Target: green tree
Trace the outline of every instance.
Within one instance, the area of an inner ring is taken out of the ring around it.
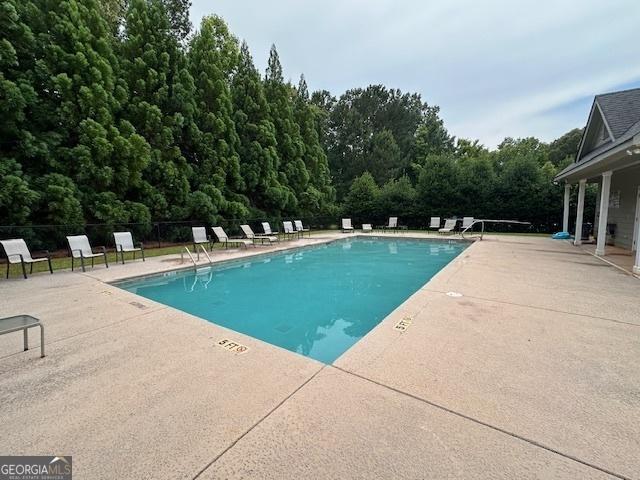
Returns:
[[[541,169],[548,159],[548,146],[535,138],[516,139],[508,138],[501,143],[493,154],[498,182],[497,195],[497,212],[501,218],[527,220],[537,222],[546,221],[546,213],[540,210],[541,195],[544,179]]]
[[[186,41],[191,32],[192,26],[189,16],[189,12],[192,3],[191,0],[162,0],[164,6],[169,16],[169,21],[171,29],[175,38],[182,42]]]
[[[389,216],[397,216],[402,218],[405,222],[414,218],[417,213],[416,209],[417,193],[412,184],[410,179],[406,174],[397,179],[391,179],[383,185],[377,197],[377,210],[380,219]]]
[[[67,225],[78,226],[84,224],[83,209],[81,203],[80,194],[74,182],[69,178],[63,175],[56,173],[52,173],[40,177],[36,182],[36,186],[40,194],[39,198],[40,202],[39,209],[40,215],[40,219],[43,223],[51,225]]]
[[[468,156],[464,156],[458,159],[457,162],[459,177],[458,179],[459,209],[460,214],[480,218],[491,218],[496,215],[495,194],[496,182],[496,178],[493,165],[487,151],[474,157]]]
[[[302,212],[307,215],[312,215],[326,212],[335,199],[335,191],[331,184],[331,177],[326,153],[320,143],[317,122],[321,115],[316,107],[310,103],[307,85],[303,75],[301,75],[299,83],[295,102],[294,115],[296,122],[299,126],[301,138],[303,143],[303,160],[309,176],[309,183],[306,190],[300,194],[300,207]]]
[[[380,189],[372,175],[368,172],[364,172],[361,176],[357,177],[352,183],[348,193],[344,200],[343,209],[345,215],[351,217],[356,221],[362,222],[373,221],[377,216],[377,205]]]
[[[293,101],[296,94],[294,88],[289,84],[284,82],[282,69],[276,48],[272,45],[265,77],[265,91],[270,110],[271,119],[275,127],[278,155],[280,159],[279,170],[279,179],[281,184],[288,186],[292,194],[288,198],[286,209],[287,213],[296,213],[298,209],[298,203],[302,195],[308,188],[310,176],[303,159],[304,151],[304,143],[300,134],[300,126],[295,122]]]
[[[396,177],[405,173],[405,164],[402,158],[402,153],[391,131],[386,129],[373,133],[367,149],[367,156],[363,158],[365,168],[370,171],[378,184],[382,184]]]
[[[15,162],[14,160],[0,157],[0,216],[3,225],[23,225],[27,224],[35,204],[40,197],[38,193],[32,189],[28,182],[23,176],[20,165]]]
[[[26,224],[33,212],[34,205],[39,196],[31,186],[28,178],[23,171],[22,163],[37,150],[31,130],[31,112],[39,102],[27,69],[26,58],[33,64],[28,52],[36,46],[36,39],[30,27],[25,21],[26,11],[34,6],[29,2],[18,2],[14,0],[2,0],[0,4],[0,217],[3,224],[16,225]]]
[[[420,124],[424,125],[421,137],[424,148],[430,143],[428,128],[433,129],[433,138],[437,137],[437,108],[433,108],[422,102],[420,95],[405,93],[379,85],[373,85],[363,89],[352,89],[344,93],[332,107],[329,124],[329,131],[327,148],[330,167],[339,199],[344,197],[353,179],[369,169],[376,179],[385,181],[390,177],[382,178],[375,163],[380,160],[374,156],[382,152],[391,152],[390,167],[393,171],[392,175],[399,176],[408,171],[410,165],[416,161],[416,132]]]
[[[139,197],[146,203],[155,219],[170,219],[179,220],[186,217],[185,204],[190,191],[189,179],[192,174],[192,169],[183,155],[180,147],[183,142],[182,134],[187,124],[190,130],[195,130],[189,108],[193,106],[193,98],[176,100],[176,91],[188,91],[192,82],[186,66],[186,59],[173,32],[165,6],[161,0],[132,0],[129,5],[122,45],[122,70],[131,94],[127,109],[127,118],[151,146],[150,161],[144,172],[144,181],[148,184],[142,187]],[[187,76],[187,86],[179,85]]]
[[[420,211],[426,216],[441,216],[460,215],[458,208],[460,199],[458,186],[460,175],[457,159],[451,153],[442,155],[431,155],[426,158],[424,164],[420,167],[416,187]]]
[[[318,136],[320,143],[326,151],[327,147],[330,142],[330,118],[331,112],[337,100],[328,90],[320,90],[312,93],[310,98],[310,102],[314,108],[314,112],[316,120],[316,125],[318,132]]]
[[[456,142],[455,151],[457,157],[462,158],[475,158],[484,155],[486,155],[490,152],[483,145],[479,143],[479,140],[471,140],[462,138],[458,138]]]
[[[582,137],[583,129],[576,128],[566,133],[557,139],[551,142],[549,146],[549,161],[556,167],[562,168],[572,162],[575,158],[578,152],[578,148]]]
[[[415,149],[414,158],[419,162],[427,156],[434,154],[438,155],[454,151],[454,137],[450,136],[444,125],[444,121],[438,116],[439,111],[439,107],[435,106],[426,106],[423,112],[421,122],[418,126],[415,132]]]
[[[248,200],[240,194],[244,189],[244,183],[240,171],[240,162],[237,152],[239,140],[233,119],[233,109],[229,82],[232,74],[238,63],[239,50],[236,39],[232,36],[223,20],[215,15],[203,18],[200,30],[192,39],[189,52],[189,67],[195,83],[195,93],[196,107],[195,119],[199,132],[193,143],[193,156],[195,172],[193,187],[201,192],[209,193],[215,213],[230,218],[242,218],[248,215]],[[214,221],[215,217],[210,217],[201,220]]]
[[[238,149],[241,171],[247,195],[253,208],[277,215],[288,205],[291,192],[280,184],[278,171],[279,159],[276,147],[275,128],[269,114],[269,109],[260,75],[255,67],[247,43],[243,42],[240,51],[239,63],[231,85],[235,124],[239,139]]]
[[[39,38],[33,52],[25,52],[37,61],[26,59],[23,64],[27,75],[33,79],[32,83],[38,100],[32,111],[31,137],[37,145],[21,162],[28,175],[45,175],[53,171],[72,179],[78,188],[84,205],[88,206],[94,196],[101,192],[112,191],[122,198],[141,184],[143,171],[149,160],[148,144],[135,130],[132,125],[120,116],[128,95],[125,82],[119,76],[119,63],[114,51],[110,29],[95,0],[61,0],[43,0],[37,3],[38,9],[31,9],[30,13],[39,18],[32,22],[32,28]],[[85,217],[93,218],[92,209],[86,208]]]

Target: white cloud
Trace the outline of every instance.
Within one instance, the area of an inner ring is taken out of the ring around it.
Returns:
[[[215,13],[224,17],[236,35],[247,40],[259,67],[264,70],[270,44],[276,43],[287,76],[295,80],[303,71],[311,89],[325,88],[338,95],[348,88],[377,83],[421,93],[426,102],[439,105],[448,128],[454,135],[478,139],[493,147],[506,136],[535,136],[549,141],[570,129],[584,124],[590,103],[589,96],[640,80],[640,65],[637,61],[637,20],[640,16],[640,3],[635,0],[617,0],[606,2],[591,0],[521,0],[517,1],[477,0],[398,1],[388,0],[274,0],[267,2],[255,0],[220,0],[214,4],[205,0],[193,0],[192,16],[195,24],[204,14]],[[584,107],[563,111],[563,106],[583,98]]]

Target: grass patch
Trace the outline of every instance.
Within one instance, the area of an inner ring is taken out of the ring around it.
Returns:
[[[145,257],[148,258],[165,255],[178,254],[183,250],[184,246],[188,246],[192,251],[192,245],[179,245],[159,248],[145,248]],[[71,269],[72,262],[70,257],[53,257],[51,261],[54,273],[59,270]],[[22,270],[20,264],[11,264],[9,278],[22,277]],[[40,262],[33,264],[33,274],[49,271],[47,262]],[[107,252],[107,260],[110,265],[120,263],[120,255],[116,256],[115,250]],[[95,266],[102,266],[104,262],[103,257],[94,257]],[[125,262],[128,263],[132,261],[133,257],[133,253],[125,253]],[[75,260],[75,269],[81,271],[81,267],[79,259]],[[91,270],[91,259],[85,260],[85,267]],[[212,246],[214,250],[224,248],[221,244],[216,243]],[[136,262],[141,261],[141,256],[139,252],[136,253]],[[2,278],[5,278],[6,272],[6,264],[2,272]],[[27,274],[29,275],[30,266],[26,264]],[[38,252],[33,252],[33,257],[39,257]]]

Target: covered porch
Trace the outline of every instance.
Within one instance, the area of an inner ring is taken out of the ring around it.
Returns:
[[[597,255],[601,259],[628,273],[633,273],[633,270],[635,262],[635,252],[625,248],[607,245],[606,250],[604,255]],[[586,244],[582,245],[582,249],[594,255],[596,255],[596,243]]]
[[[629,141],[596,155],[589,159],[572,164],[559,174],[556,180],[563,181],[565,185],[564,198],[563,231],[569,231],[570,214],[575,214],[575,226],[574,245],[581,245],[583,241],[581,233],[584,222],[592,219],[584,219],[584,206],[586,184],[598,184],[598,191],[594,224],[594,235],[596,242],[594,247],[584,246],[597,256],[635,274],[640,276],[640,250],[637,245],[640,234],[640,135],[636,135]],[[570,211],[570,199],[573,188],[577,188],[577,204],[575,213]]]

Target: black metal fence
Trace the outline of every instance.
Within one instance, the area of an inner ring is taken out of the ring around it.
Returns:
[[[148,223],[93,224],[77,225],[48,225],[0,226],[0,239],[15,238],[24,238],[32,251],[48,250],[59,255],[67,255],[66,235],[86,234],[93,245],[114,248],[113,231],[131,231],[135,241],[144,243],[146,248],[157,248],[190,243],[192,239],[191,228],[195,226],[209,226],[207,222],[191,221],[160,221]],[[242,236],[240,224],[249,224],[256,233],[263,233],[261,222],[268,221],[273,229],[282,231],[282,221],[290,218],[271,217],[256,219],[229,219],[219,222],[229,236]],[[491,232],[533,233],[545,233],[559,230],[557,219],[537,225],[488,224],[484,228]],[[316,230],[339,229],[341,219],[333,217],[302,218],[304,226]],[[428,230],[430,217],[400,218],[398,223],[413,230]],[[375,226],[385,225],[389,218],[363,218],[351,217],[354,227],[359,228],[362,223],[371,223]]]

